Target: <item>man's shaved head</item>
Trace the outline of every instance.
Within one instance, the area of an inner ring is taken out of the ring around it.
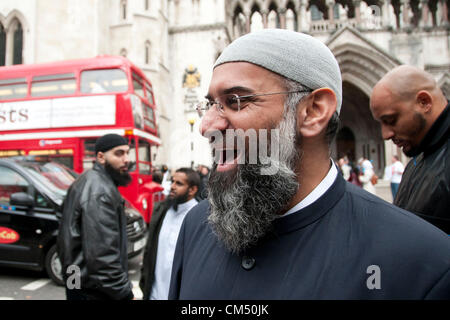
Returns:
[[[429,91],[434,96],[442,94],[437,84],[432,75],[416,67],[407,65],[401,65],[388,72],[377,84],[374,88],[374,92],[381,87],[388,90],[392,94],[395,99],[407,100],[414,99],[416,94],[420,91],[423,90]]]
[[[373,116],[381,125],[382,135],[385,140],[392,140],[408,156],[415,156],[419,150],[420,143],[434,122],[442,112],[447,104],[447,100],[431,74],[413,66],[402,65],[393,69],[384,76],[375,86],[372,93],[370,101],[370,108]]]

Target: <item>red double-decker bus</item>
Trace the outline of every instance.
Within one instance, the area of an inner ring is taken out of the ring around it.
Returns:
[[[162,189],[160,185],[152,181],[151,149],[161,144],[158,134],[155,113],[156,108],[152,86],[141,70],[127,59],[120,56],[99,56],[94,58],[65,61],[41,64],[0,67],[0,157],[23,156],[34,156],[35,160],[51,160],[61,163],[79,173],[92,167],[95,160],[94,147],[97,138],[108,133],[115,133],[128,138],[130,145],[130,158],[135,164],[130,171],[132,183],[125,188],[120,188],[121,194],[138,209],[148,224],[153,207],[154,194],[159,194]]]

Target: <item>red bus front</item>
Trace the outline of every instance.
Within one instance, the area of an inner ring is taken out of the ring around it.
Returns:
[[[152,181],[151,149],[161,144],[158,136],[155,113],[155,107],[152,86],[143,73],[126,58],[120,57],[103,56],[95,58],[44,64],[4,67],[0,67],[0,157],[21,156],[33,156],[35,160],[44,161],[52,160],[63,164],[79,173],[92,167],[95,160],[94,147],[96,138],[108,133],[116,133],[129,139],[130,147],[130,158],[135,163],[130,172],[132,179],[131,184],[125,188],[120,188],[121,194],[140,211],[147,223],[150,219],[154,201],[160,200],[162,186]]]

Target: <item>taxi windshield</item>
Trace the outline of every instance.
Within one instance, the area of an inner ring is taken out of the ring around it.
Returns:
[[[25,162],[23,165],[33,178],[39,181],[41,185],[50,191],[58,199],[53,199],[59,204],[61,204],[67,193],[67,190],[70,186],[76,179],[76,174],[71,172],[69,169],[60,164],[51,162],[47,163]]]
[[[28,168],[38,173],[51,183],[56,188],[64,191],[67,190],[70,186],[76,179],[76,175],[70,172],[70,170],[64,166],[57,163],[50,162],[43,164],[32,164],[25,166]]]

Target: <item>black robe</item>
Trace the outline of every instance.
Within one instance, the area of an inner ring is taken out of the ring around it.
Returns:
[[[191,210],[184,221],[178,240],[173,265],[169,299],[366,299],[450,299],[450,237],[435,227],[415,215],[394,206],[345,181],[339,174],[332,186],[317,201],[295,213],[275,220],[272,231],[254,247],[239,255],[229,253],[219,241],[206,221],[210,204],[205,200]]]

